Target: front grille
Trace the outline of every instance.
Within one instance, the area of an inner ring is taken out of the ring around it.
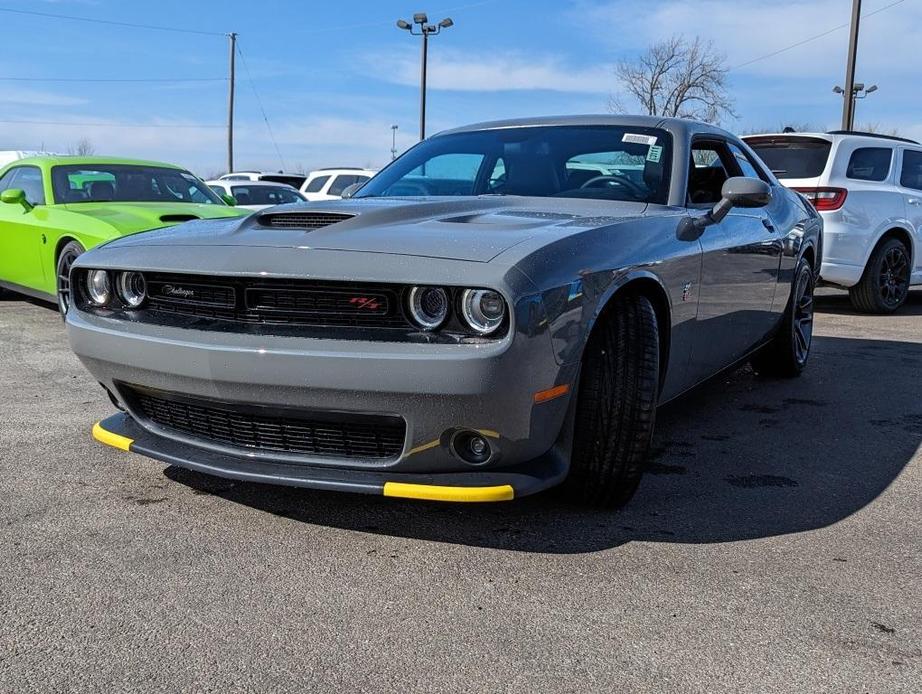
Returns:
[[[156,390],[122,385],[121,390],[132,407],[150,421],[166,429],[206,441],[244,449],[356,460],[382,460],[397,458],[403,449],[406,432],[405,420],[396,416],[296,411],[230,404],[209,400],[202,400]]]
[[[304,280],[272,280],[253,278],[209,278],[204,276],[146,273],[149,298],[144,313],[165,313],[226,320],[249,324],[324,326],[348,326],[368,328],[412,328],[402,312],[400,299],[402,286]]]
[[[261,225],[277,228],[303,229],[310,230],[317,229],[350,219],[355,216],[351,214],[318,212],[285,212],[283,213],[268,213],[259,215],[258,220]]]

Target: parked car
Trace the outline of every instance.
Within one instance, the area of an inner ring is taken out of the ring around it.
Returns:
[[[183,168],[157,162],[99,157],[41,156],[21,159],[0,170],[0,287],[58,303],[62,313],[66,312],[70,301],[69,271],[72,263],[84,250],[115,238],[155,228],[160,228],[195,219],[238,217],[247,213],[228,206],[201,181]]]
[[[345,189],[355,184],[366,182],[377,173],[375,170],[345,167],[347,168],[332,168],[320,169],[310,172],[299,190],[309,201],[330,200],[341,198]]]
[[[303,184],[306,178],[304,174],[291,173],[287,173],[280,171],[275,172],[255,171],[240,171],[225,174],[220,176],[218,180],[227,181],[263,181],[286,184],[297,189]]]
[[[814,273],[822,259],[821,218],[801,196],[781,186],[742,141],[713,125],[655,117],[590,116],[517,120],[476,125],[437,134],[410,150],[365,185],[353,199],[265,211],[231,223],[206,222],[115,241],[79,258],[71,275],[79,297],[66,319],[73,350],[122,411],[94,426],[94,437],[105,443],[179,466],[230,478],[400,497],[460,501],[506,500],[564,483],[574,498],[614,506],[631,498],[644,469],[657,406],[731,366],[751,358],[760,373],[797,376],[808,361],[812,335]],[[593,160],[643,167],[640,180],[615,172],[585,177],[584,163]],[[440,193],[440,197],[400,197],[410,180],[412,189]]]
[[[215,180],[206,182],[217,195],[232,197],[236,207],[251,210],[261,210],[274,205],[303,202],[307,199],[300,192],[286,184],[274,183],[264,181],[254,181],[242,182],[223,180]]]
[[[823,282],[847,288],[853,307],[864,312],[887,313],[896,310],[905,302],[910,285],[922,284],[922,172],[922,146],[913,140],[866,133],[834,131],[827,133],[791,133],[756,135],[744,138],[783,183],[805,195],[821,214],[825,223],[825,244],[821,275]]]

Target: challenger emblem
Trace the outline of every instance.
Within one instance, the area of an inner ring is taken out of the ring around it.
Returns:
[[[175,287],[172,285],[164,285],[161,290],[161,292],[164,296],[184,298],[188,299],[194,297],[195,293],[194,290],[181,287]]]
[[[376,299],[367,297],[352,297],[349,301],[349,303],[357,307],[358,310],[364,309],[373,310],[379,308],[380,304]]]

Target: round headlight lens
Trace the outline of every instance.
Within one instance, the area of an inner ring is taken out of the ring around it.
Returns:
[[[146,282],[142,273],[131,271],[120,273],[117,280],[118,292],[120,297],[129,308],[138,308],[146,300]]]
[[[501,295],[495,291],[483,289],[467,289],[462,293],[461,305],[462,315],[469,326],[480,335],[487,335],[496,331],[502,323],[506,314],[506,305]]]
[[[443,289],[438,287],[417,287],[411,289],[408,301],[410,314],[415,322],[425,330],[433,330],[439,327],[446,320],[450,303],[447,292]]]
[[[102,306],[108,303],[111,297],[111,283],[109,273],[104,270],[90,270],[87,275],[86,286],[88,296],[91,302],[98,306]]]

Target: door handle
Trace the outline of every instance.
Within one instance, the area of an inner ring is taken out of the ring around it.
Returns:
[[[766,218],[762,218],[762,223],[763,225],[768,231],[773,232],[776,230],[774,225],[770,220]]]

